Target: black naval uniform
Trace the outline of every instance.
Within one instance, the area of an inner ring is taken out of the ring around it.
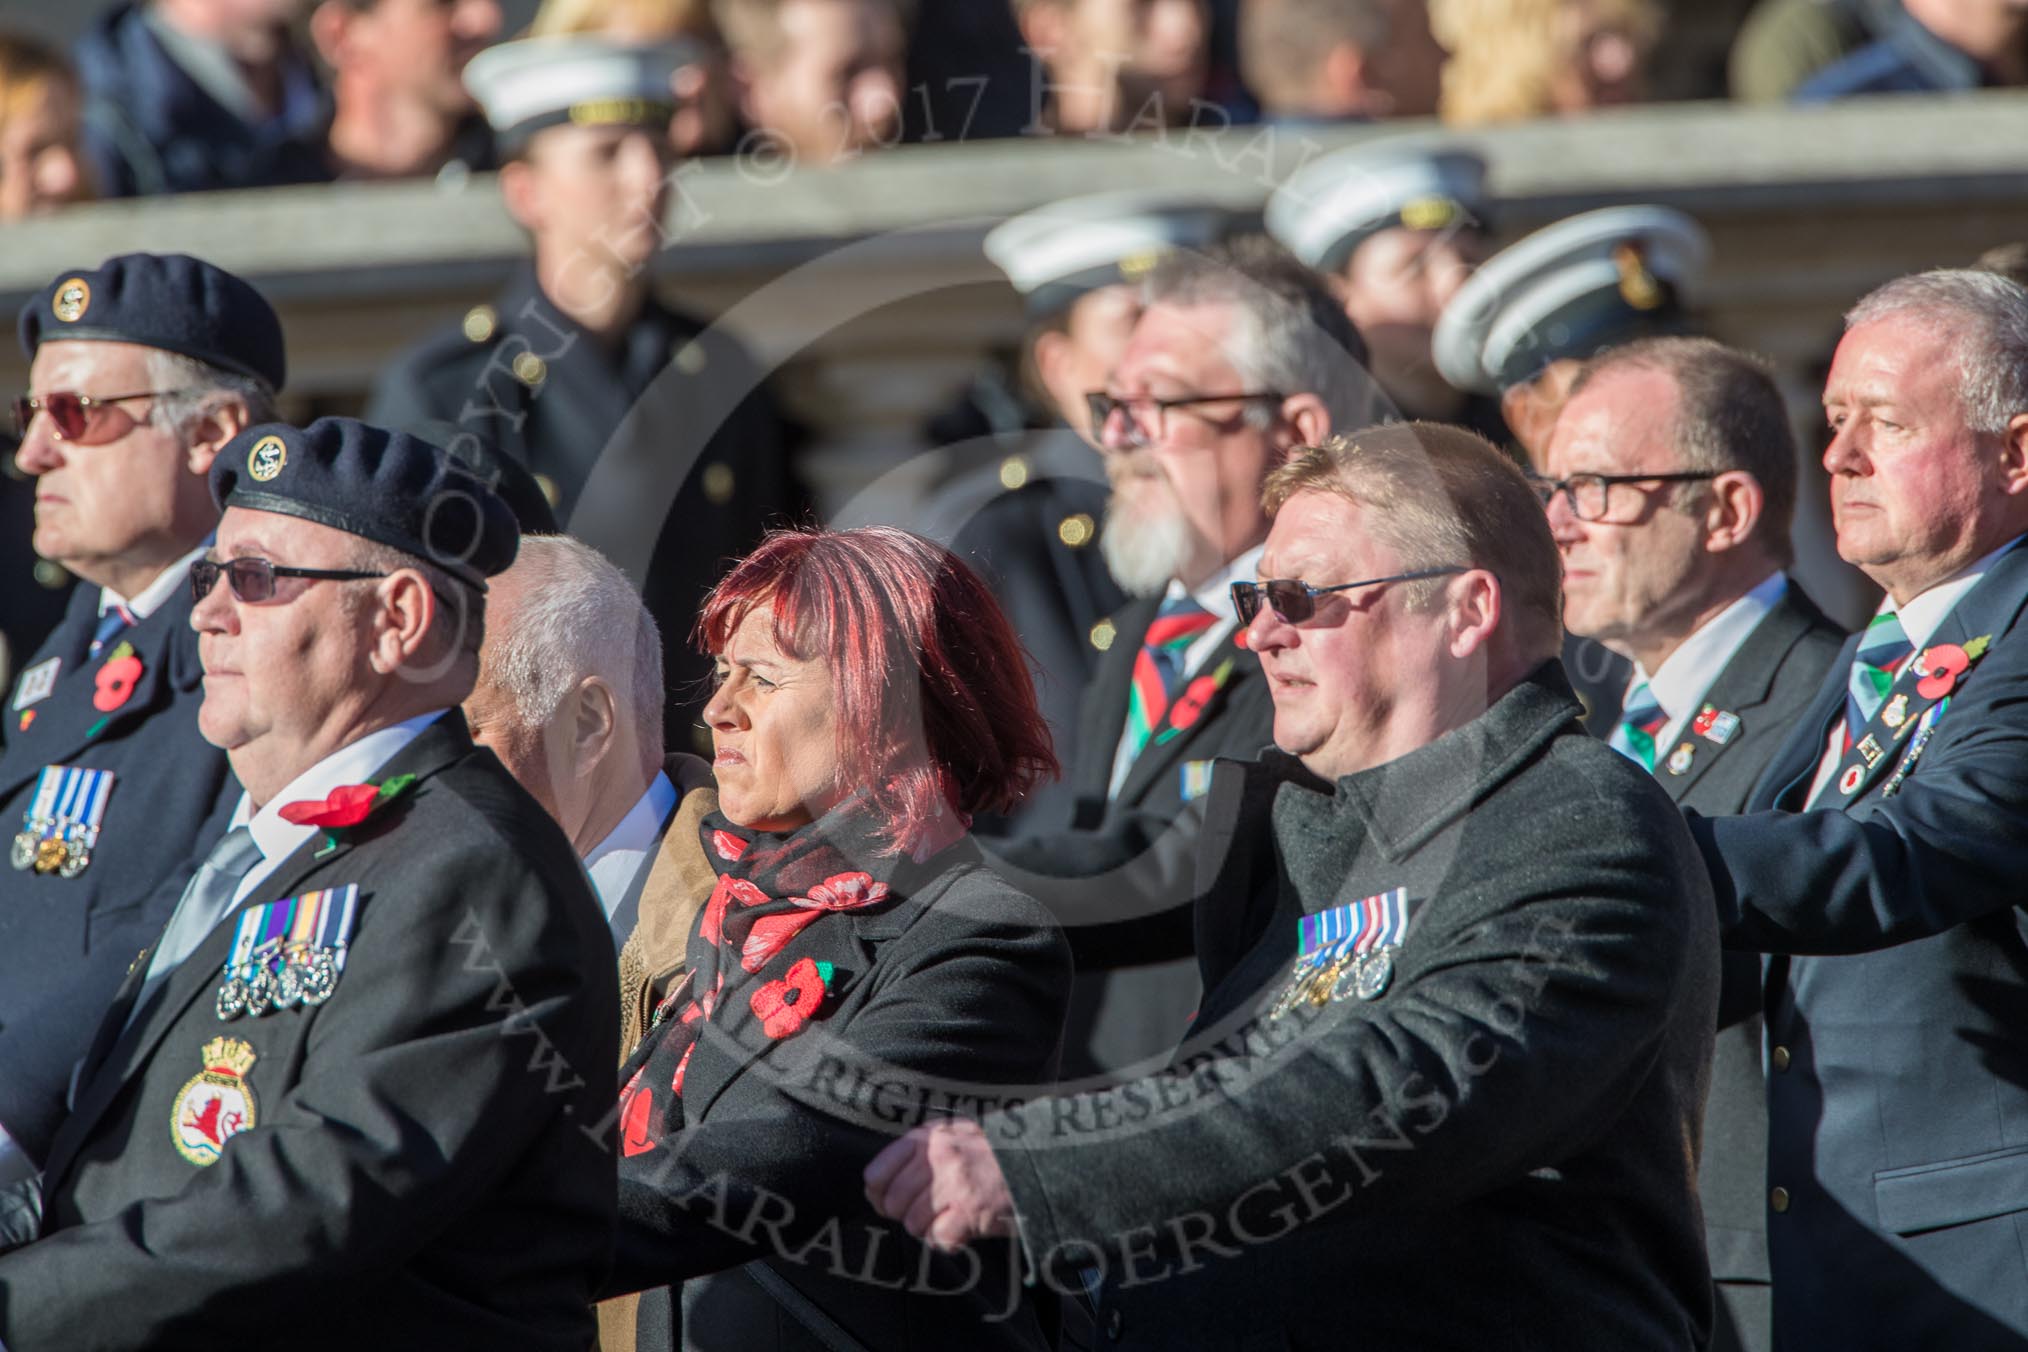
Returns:
[[[38,1161],[63,1115],[63,1100],[73,1065],[86,1050],[99,1017],[136,954],[160,933],[192,863],[210,844],[204,825],[219,805],[239,792],[222,751],[203,740],[196,723],[203,692],[190,593],[180,587],[159,609],[111,640],[95,660],[87,652],[98,623],[99,587],[76,586],[65,620],[18,670],[4,713],[10,738],[0,759],[0,837],[11,842],[22,830],[44,767],[85,767],[114,773],[90,862],[74,877],[8,867],[0,871],[0,1124]],[[125,642],[142,666],[130,693],[108,713],[100,676]],[[54,661],[55,684],[39,695]]]
[[[146,965],[137,968],[110,1008],[40,1182],[40,1234],[21,1245],[27,1183],[10,1190],[0,1213],[0,1258],[0,1341],[13,1352],[219,1346],[507,1348],[580,1352],[594,1335],[587,1301],[609,1257],[616,1204],[610,1110],[616,1096],[617,984],[606,923],[563,833],[449,709],[387,763],[375,781],[414,774],[415,787],[328,847],[321,831],[281,864],[177,966],[127,1025]],[[221,1020],[216,1001],[240,913],[262,903],[357,884],[358,908],[344,967],[327,1002]],[[186,1153],[201,1129],[214,1148]],[[245,1099],[240,1131],[223,1124]],[[237,1093],[210,1097],[199,1078]]]
[[[528,265],[492,305],[475,308],[457,325],[400,354],[383,372],[365,417],[368,423],[418,432],[460,455],[458,433],[471,434],[532,471],[553,497],[557,519],[571,532],[624,563],[633,531],[651,526],[657,533],[641,591],[663,634],[667,677],[666,737],[673,748],[695,750],[690,738],[706,697],[709,666],[687,642],[701,600],[731,562],[751,551],[767,528],[799,517],[806,498],[791,474],[784,426],[764,388],[754,358],[729,334],[649,300],[614,351],[548,303]]]

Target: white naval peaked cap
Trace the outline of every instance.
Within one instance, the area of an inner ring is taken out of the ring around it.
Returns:
[[[1201,202],[1143,192],[1114,192],[1065,199],[1008,219],[984,236],[983,252],[1024,298],[1030,317],[1042,317],[1060,310],[1082,295],[1101,286],[1135,281],[1164,254],[1178,248],[1204,248],[1218,240],[1229,221],[1226,211]]]
[[[1378,139],[1325,155],[1303,165],[1273,192],[1264,211],[1266,231],[1306,265],[1324,272],[1338,271],[1361,242],[1382,230],[1402,225],[1413,229],[1484,228],[1489,201],[1485,185],[1487,166],[1481,156],[1451,143],[1424,135]]]
[[[1531,379],[1551,362],[1564,357],[1586,358],[1607,347],[1647,335],[1681,331],[1710,256],[1709,236],[1696,221],[1682,211],[1657,205],[1603,208],[1554,222],[1504,250],[1479,268],[1449,301],[1435,329],[1431,349],[1441,375],[1456,388],[1491,393]]]
[[[471,59],[462,78],[499,138],[517,144],[540,129],[569,122],[586,125],[653,124],[671,117],[676,101],[672,83],[676,71],[698,60],[698,49],[690,42],[628,43],[602,38],[570,36],[522,39],[489,47]]]

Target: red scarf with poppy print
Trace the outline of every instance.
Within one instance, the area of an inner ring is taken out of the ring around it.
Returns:
[[[890,897],[889,885],[861,864],[892,872],[896,859],[876,855],[872,833],[859,831],[849,808],[789,834],[759,833],[735,827],[717,811],[706,815],[699,826],[706,854],[718,878],[687,946],[688,972],[657,1009],[651,1031],[623,1069],[620,1122],[623,1155],[653,1150],[658,1136],[682,1127],[681,1098],[685,1073],[703,1028],[724,1001],[745,1000],[770,1038],[779,1039],[800,1031],[821,1010],[830,974],[826,965],[804,957],[777,980],[761,981],[755,976],[802,932],[831,914],[878,905]]]

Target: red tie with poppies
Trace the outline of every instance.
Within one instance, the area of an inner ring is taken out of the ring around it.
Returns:
[[[1166,600],[1148,631],[1136,661],[1131,684],[1126,729],[1131,760],[1137,757],[1161,726],[1183,676],[1185,654],[1190,644],[1214,624],[1216,617],[1187,595]]]

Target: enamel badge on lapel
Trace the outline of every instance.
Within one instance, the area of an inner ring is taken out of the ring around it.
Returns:
[[[240,913],[215,1005],[218,1018],[227,1022],[243,1013],[256,1018],[297,1005],[316,1008],[334,994],[343,966],[357,910],[358,888],[355,884],[312,892],[250,908]]]
[[[49,696],[52,692],[61,668],[62,657],[52,657],[25,670],[18,681],[12,707],[16,711],[21,711]]]
[[[1858,764],[1853,764],[1842,774],[1838,783],[1839,792],[1843,795],[1849,796],[1857,791],[1864,777],[1864,767]]]
[[[1721,710],[1707,702],[1693,720],[1692,732],[1721,747],[1728,742],[1740,727],[1740,719],[1736,714]]]
[[[1907,694],[1903,692],[1894,695],[1882,709],[1880,717],[1883,724],[1898,737],[1908,720],[1908,710],[1909,700]]]
[[[257,1124],[257,1104],[245,1077],[258,1057],[247,1042],[221,1037],[206,1043],[202,1053],[202,1071],[185,1083],[175,1099],[171,1120],[173,1142],[180,1155],[201,1168],[216,1162],[227,1139]]]
[[[1692,766],[1695,748],[1693,743],[1687,741],[1680,744],[1668,757],[1664,767],[1671,776],[1681,776],[1689,772]]]
[[[15,869],[74,879],[89,866],[115,778],[113,771],[51,765],[43,769],[24,815],[23,827],[11,843],[10,862]]]

